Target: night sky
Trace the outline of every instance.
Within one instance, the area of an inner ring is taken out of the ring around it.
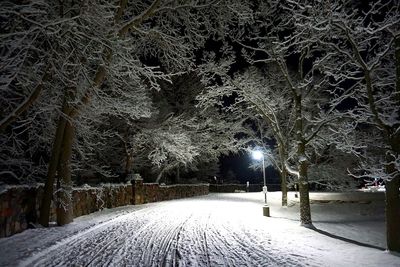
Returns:
[[[248,180],[251,184],[254,183],[263,183],[263,178],[261,169],[257,170],[253,170],[248,167],[255,161],[249,154],[245,153],[240,153],[240,154],[225,156],[221,157],[220,162],[221,165],[220,170],[220,175],[222,179],[226,179],[228,171],[230,170],[236,175],[236,180],[242,183],[246,183]],[[271,165],[266,168],[266,176],[267,184],[279,184],[279,175],[275,169]]]

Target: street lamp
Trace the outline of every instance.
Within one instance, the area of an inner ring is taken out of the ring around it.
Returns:
[[[259,150],[254,150],[256,151],[252,151],[252,157],[256,160],[261,160],[262,162],[263,180],[264,183],[263,190],[265,200],[265,204],[263,208],[263,214],[268,217],[270,216],[269,212],[269,208],[267,204],[267,187],[266,183],[265,166],[265,160],[263,152]]]
[[[265,204],[267,204],[267,188],[266,184],[265,167],[265,162],[264,155],[261,151],[257,150],[256,150],[252,152],[252,157],[256,160],[261,160],[262,162],[263,180],[264,183],[263,190],[265,197]]]

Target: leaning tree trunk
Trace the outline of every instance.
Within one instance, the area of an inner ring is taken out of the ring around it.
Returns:
[[[70,168],[70,159],[72,152],[72,145],[74,136],[74,132],[72,119],[70,116],[73,110],[73,106],[71,104],[75,99],[76,88],[66,88],[65,91],[62,113],[59,117],[59,121],[57,125],[56,133],[50,159],[47,177],[45,184],[43,196],[41,204],[39,222],[44,226],[48,226],[51,205],[51,201],[53,197],[53,191],[55,176],[57,172],[60,177],[60,184],[63,188],[58,188],[59,191],[56,198],[62,195],[63,199],[61,202],[57,198],[57,215],[62,213],[58,212],[59,205],[62,202],[64,206],[71,206],[65,201],[69,201],[69,198],[65,198],[65,193],[61,194],[60,191],[69,192],[68,185],[71,185],[71,171],[66,169]],[[60,222],[69,220],[62,219]]]
[[[49,163],[47,178],[45,183],[43,195],[40,208],[40,212],[39,223],[44,226],[47,227],[49,223],[51,204],[53,197],[53,192],[55,177],[59,164],[59,160],[64,137],[64,133],[67,121],[66,117],[69,112],[65,97],[63,105],[62,112],[59,118],[58,122],[55,136],[51,153],[51,157]]]
[[[164,167],[157,176],[155,183],[159,183],[158,184],[160,183],[162,178],[163,178],[164,173],[166,169],[166,167]]]
[[[65,127],[62,149],[60,156],[59,165],[60,186],[57,193],[57,225],[64,225],[69,223],[73,221],[73,211],[72,190],[71,167],[71,162],[72,148],[74,137],[74,127],[72,121],[68,121]]]
[[[52,151],[52,156],[50,160],[49,165],[44,194],[41,205],[40,223],[45,226],[48,226],[51,200],[53,193],[54,178],[57,170],[63,175],[61,185],[67,190],[64,192],[68,192],[71,178],[70,159],[72,152],[72,145],[74,138],[74,131],[73,120],[77,118],[80,113],[80,107],[87,105],[90,101],[93,89],[87,89],[80,101],[81,105],[78,107],[70,105],[76,101],[76,88],[67,88],[65,94],[65,98],[63,106],[63,114],[60,115],[59,123],[57,126],[55,139]],[[93,86],[95,88],[99,88],[102,84],[106,74],[106,68],[102,65],[100,65],[95,75]],[[107,63],[111,60],[112,53],[110,49],[106,49],[104,53]],[[64,194],[63,201],[65,206],[72,209],[72,203],[68,204],[64,202],[72,200],[70,195],[67,199]],[[57,220],[59,224],[72,220],[70,219],[62,218],[64,219]],[[69,217],[69,209],[67,215],[62,212],[56,212],[61,215]]]
[[[57,168],[62,176],[61,185],[68,193],[71,183],[71,179],[70,160],[72,152],[72,145],[74,138],[74,126],[71,124],[68,126],[59,124],[57,127],[55,140],[52,150],[52,157],[50,161],[43,200],[42,199],[41,216],[40,222],[44,225],[48,225],[50,206],[53,190],[54,179]],[[106,65],[111,62],[112,54],[112,50],[108,47],[103,50],[104,62],[106,63],[99,65],[94,77],[93,83],[90,88],[88,88],[79,101],[80,105],[71,109],[64,113],[68,118],[68,124],[80,114],[80,109],[89,103],[95,89],[100,87],[102,85],[106,75]],[[148,9],[135,19],[124,25],[118,32],[118,37],[123,38],[129,31],[129,30],[140,25],[145,20],[152,16],[157,8],[160,4],[162,0],[154,0]],[[68,204],[64,203],[68,209],[64,211],[59,210],[58,213],[62,218],[57,222],[60,224],[71,221],[72,203]],[[120,0],[119,7],[115,16],[115,23],[118,24],[127,6],[128,2],[127,0]],[[71,196],[65,197],[67,196],[62,195],[62,201],[71,201]],[[69,90],[65,94],[75,93]],[[62,154],[60,150],[60,143],[62,143]]]

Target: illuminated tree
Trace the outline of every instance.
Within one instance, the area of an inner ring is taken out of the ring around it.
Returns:
[[[5,33],[1,37],[1,60],[3,64],[1,86],[1,120],[0,125],[2,148],[2,164],[15,167],[8,174],[19,177],[31,171],[34,164],[39,165],[40,175],[45,172],[44,167],[48,165],[44,198],[42,202],[40,223],[47,226],[55,176],[59,177],[58,202],[58,224],[64,224],[72,221],[72,208],[70,204],[72,163],[75,151],[79,152],[81,157],[91,149],[96,149],[96,144],[90,144],[87,131],[96,130],[96,119],[93,112],[99,112],[103,119],[108,112],[110,117],[128,116],[136,119],[149,116],[151,106],[144,90],[159,89],[159,80],[170,80],[172,75],[192,69],[196,51],[211,37],[220,37],[232,21],[250,19],[248,8],[239,1],[136,1],[121,0],[112,2],[100,0],[74,1],[33,1],[3,1],[0,9],[2,27]],[[33,152],[42,149],[45,156],[38,162],[32,162]],[[24,151],[36,139],[40,139],[29,151]],[[19,166],[23,166],[21,173],[14,173],[20,170]],[[131,108],[127,108],[127,102],[131,102]],[[98,141],[105,136],[98,135]],[[79,148],[80,143],[87,146]]]
[[[337,111],[335,102],[331,103],[332,98],[327,77],[319,70],[325,61],[325,53],[307,28],[299,27],[298,22],[305,18],[311,17],[319,11],[311,7],[304,8],[301,4],[291,3],[269,2],[260,4],[255,14],[255,24],[251,26],[251,30],[245,27],[232,37],[234,42],[238,43],[243,47],[242,56],[259,69],[264,67],[271,73],[254,75],[257,70],[232,77],[229,74],[234,61],[233,53],[225,48],[228,60],[216,66],[209,67],[211,73],[219,69],[219,79],[222,80],[223,86],[214,81],[214,87],[207,96],[218,100],[218,96],[229,95],[233,93],[237,95],[236,103],[244,103],[248,108],[253,109],[256,115],[262,117],[271,129],[271,133],[278,145],[281,165],[285,170],[298,177],[300,196],[300,217],[302,225],[312,227],[309,197],[309,188],[308,171],[311,155],[323,149],[327,143],[325,139],[321,137],[322,131],[342,115]],[[294,163],[296,167],[290,167]]]
[[[397,222],[400,215],[400,200],[399,196],[400,178],[399,158],[400,152],[400,29],[399,1],[376,1],[367,5],[350,1],[327,1],[322,7],[324,11],[322,16],[316,16],[313,21],[305,21],[299,26],[309,29],[328,52],[328,60],[324,67],[324,72],[331,77],[332,82],[335,86],[336,102],[345,101],[352,103],[347,114],[351,119],[345,124],[340,133],[336,135],[336,144],[343,150],[357,155],[362,163],[360,170],[356,177],[364,178],[381,179],[385,181],[386,189],[386,214],[387,242],[389,250],[400,251],[400,227]]]

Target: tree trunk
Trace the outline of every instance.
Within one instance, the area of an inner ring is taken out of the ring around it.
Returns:
[[[395,94],[397,101],[397,103],[400,107],[400,36],[397,36],[395,42],[395,52],[396,70],[396,94]],[[400,108],[398,111],[398,115],[400,116]]]
[[[40,215],[40,223],[45,226],[48,226],[51,201],[53,193],[54,179],[57,169],[59,170],[61,176],[61,189],[66,191],[61,192],[61,201],[70,201],[70,196],[64,195],[71,191],[71,176],[70,163],[72,151],[72,146],[74,135],[74,127],[71,121],[67,122],[66,115],[70,119],[74,119],[79,115],[81,108],[88,104],[95,88],[99,88],[103,83],[106,73],[106,67],[103,65],[99,65],[94,77],[92,86],[83,95],[80,100],[81,105],[76,107],[69,106],[68,102],[64,102],[63,109],[64,115],[60,115],[60,117],[52,150],[47,177],[42,200]],[[123,37],[133,27],[138,25],[153,14],[156,7],[160,4],[161,0],[155,0],[152,4],[146,11],[126,25],[124,25],[118,32],[118,36]],[[58,224],[62,225],[72,221],[72,203],[59,203],[65,205],[66,208],[63,212],[58,206],[57,211],[57,217],[61,216],[60,220],[57,218]],[[115,16],[116,23],[119,22],[126,8],[127,0],[121,0],[119,8]],[[106,48],[103,53],[106,64],[110,62],[112,57],[112,49]],[[75,93],[69,88],[66,92],[66,100],[72,96],[68,94]],[[63,9],[59,12],[63,13]]]
[[[40,211],[40,216],[39,223],[44,226],[48,226],[51,205],[51,201],[53,197],[53,191],[55,176],[57,172],[62,175],[60,183],[62,187],[58,189],[63,191],[65,181],[70,185],[72,184],[71,179],[71,171],[65,169],[70,167],[70,159],[72,152],[72,145],[74,134],[71,118],[69,116],[74,108],[69,104],[75,100],[75,96],[76,88],[66,88],[64,98],[63,106],[57,126],[56,133],[50,159],[47,177],[45,184],[43,196]],[[59,213],[58,211],[60,202],[57,196],[57,218]],[[64,203],[62,204],[69,206],[67,203],[68,198],[64,198]],[[64,178],[66,174],[70,178]],[[68,192],[68,185],[67,187],[65,192]],[[56,195],[60,197],[60,192]]]
[[[45,182],[44,190],[40,208],[40,212],[39,223],[44,226],[48,228],[49,219],[50,215],[51,203],[53,196],[53,192],[55,177],[58,168],[61,149],[64,137],[65,128],[67,121],[66,117],[68,113],[67,101],[65,97],[62,110],[62,114],[60,115],[59,120],[57,126],[56,133],[51,153],[51,157],[49,163],[47,178]]]
[[[73,221],[73,211],[72,190],[71,167],[70,165],[72,152],[72,148],[74,137],[74,128],[72,122],[68,121],[65,127],[62,149],[60,156],[59,164],[60,186],[58,190],[57,196],[57,225],[64,225],[69,223]]]
[[[155,183],[160,183],[161,180],[164,174],[165,170],[165,168],[163,168],[157,176]]]
[[[124,173],[125,179],[127,179],[132,172],[133,158],[133,152],[131,151],[127,151],[126,154],[125,170]]]
[[[177,166],[176,179],[175,183],[178,184],[180,183],[180,168],[178,164]]]
[[[281,166],[280,176],[281,182],[282,201],[281,205],[283,206],[287,206],[288,203],[288,199],[287,195],[288,191],[287,186],[287,178],[288,172],[286,168],[285,163],[287,157],[284,151],[286,151],[280,143],[278,146],[278,148]]]
[[[296,119],[296,134],[298,146],[297,148],[298,166],[299,191],[300,197],[300,219],[301,225],[307,227],[312,228],[311,212],[309,196],[308,170],[308,161],[306,155],[306,147],[304,137],[303,129],[302,108],[302,98],[299,92],[295,97]]]
[[[309,192],[308,173],[307,175],[308,169],[307,162],[305,161],[300,161],[299,166],[299,183],[300,205],[300,217],[301,225],[309,228],[313,227],[312,222],[311,216],[311,212],[309,196]]]
[[[396,127],[392,127],[391,133],[388,137],[388,142],[392,151],[386,155],[388,164],[386,167],[386,172],[394,176],[391,181],[386,181],[385,205],[386,215],[386,226],[387,248],[388,250],[393,251],[400,252],[400,194],[399,190],[400,186],[400,170],[397,170],[394,164],[395,156],[390,153],[394,153],[397,157],[400,153],[400,134],[397,132]],[[400,37],[397,37],[395,41],[395,50],[396,72],[396,99],[398,104],[400,104]],[[400,117],[400,108],[398,108],[397,113]]]
[[[400,252],[400,190],[399,192],[400,184],[400,175],[394,163],[396,156],[391,153],[399,154],[400,150],[400,135],[394,136],[393,135],[389,140],[392,150],[391,152],[387,154],[387,159],[386,172],[393,177],[390,181],[388,179],[385,183],[386,187],[385,199],[386,221],[387,249],[393,251]]]
[[[287,171],[285,167],[286,166],[282,166],[282,171],[280,173],[281,183],[282,201],[282,206],[286,206],[288,205],[288,201],[287,194],[288,193],[287,186]]]
[[[387,250],[393,251],[400,252],[400,199],[399,194],[400,194],[399,190],[400,184],[400,175],[390,181],[386,181],[386,222],[387,244]]]

